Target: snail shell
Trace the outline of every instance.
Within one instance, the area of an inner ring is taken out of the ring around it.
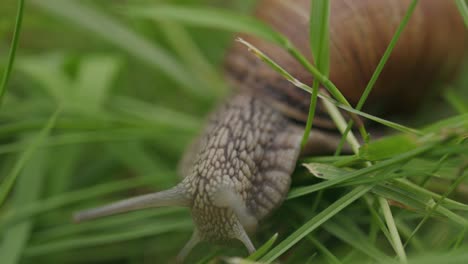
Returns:
[[[411,112],[429,90],[446,83],[454,77],[467,53],[468,41],[468,34],[455,4],[450,1],[425,0],[419,2],[408,24],[407,24],[368,99],[366,111],[376,114]],[[352,105],[357,103],[412,0],[389,1],[381,0],[332,0],[330,10],[330,78]],[[260,97],[273,99],[282,106],[282,111],[302,121],[306,120],[308,112],[310,96],[305,91],[296,88],[269,67],[255,58],[239,43],[234,43],[226,61],[227,77],[239,90],[260,94]],[[308,32],[308,16],[310,0],[261,0],[255,15],[289,38],[296,47],[311,60]],[[285,51],[279,47],[251,36],[242,36],[298,79],[307,84],[311,84],[313,79],[309,72]]]
[[[280,205],[289,189],[291,173],[300,154],[300,142],[303,132],[303,124],[308,112],[310,96],[301,90],[294,87],[267,66],[263,64],[239,44],[234,44],[227,56],[226,65],[227,78],[234,83],[237,91],[223,105],[212,114],[202,135],[187,152],[182,162],[182,172],[185,177],[180,184],[169,190],[133,198],[99,208],[78,213],[74,219],[80,221],[132,210],[162,206],[184,206],[190,208],[196,227],[193,236],[178,257],[183,258],[200,240],[221,241],[240,239],[251,253],[255,249],[246,233],[254,230],[259,221]],[[467,51],[468,35],[453,1],[426,0],[420,2],[394,50],[370,96],[368,107],[383,111],[409,111],[418,103],[422,95],[437,84],[449,81],[457,71]],[[330,78],[351,103],[356,103],[406,11],[410,0],[387,1],[383,0],[333,0],[331,4],[330,29]],[[309,0],[261,0],[256,16],[284,34],[309,58],[308,23]],[[294,76],[306,83],[312,83],[311,75],[285,52],[278,47],[254,37],[244,36],[249,41],[284,67]],[[306,150],[321,152],[332,149],[335,145],[335,136],[316,129],[312,133]],[[325,127],[329,124],[319,112],[316,124]]]

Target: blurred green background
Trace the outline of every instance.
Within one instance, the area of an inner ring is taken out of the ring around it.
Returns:
[[[240,14],[250,14],[255,1],[187,0],[174,1],[76,0],[27,0],[15,65],[0,113],[0,180],[6,179],[19,165],[18,176],[12,193],[0,208],[0,231],[3,239],[0,248],[0,263],[164,263],[173,258],[191,235],[192,225],[188,210],[167,208],[134,213],[77,225],[71,223],[71,216],[74,211],[142,193],[168,188],[178,182],[177,163],[185,147],[201,128],[205,115],[230,91],[223,79],[222,66],[225,52],[234,34],[220,30],[184,26],[168,21],[157,22],[133,17],[126,12],[128,6],[163,4],[192,5],[224,8]],[[0,4],[0,73],[6,64],[16,14],[17,0],[3,0]],[[254,241],[259,246],[279,230],[283,236],[304,221],[300,216],[291,217],[291,222],[284,226],[284,217],[297,207],[290,202],[272,217],[273,221],[266,221]],[[427,250],[448,244],[460,230],[449,225],[436,225],[438,230],[425,230],[420,247]],[[204,243],[197,247],[190,259],[205,260],[214,255],[246,255],[242,247],[215,246]],[[437,115],[422,110],[412,124],[421,124],[456,113],[445,101]],[[317,235],[338,255],[348,256],[351,247],[324,232]],[[287,258],[289,263],[302,263],[316,252],[306,242]],[[356,222],[350,230],[364,226],[367,218],[366,207],[363,201],[350,212]],[[464,74],[453,88],[463,101],[467,93],[468,74]],[[340,227],[349,225],[349,217],[343,217],[327,227],[329,233],[343,233]],[[373,240],[383,252],[388,252],[390,245]],[[347,261],[356,261],[362,257],[362,253],[353,253]],[[367,250],[374,250],[374,243],[361,241]],[[298,201],[310,205],[313,197]],[[53,120],[56,109],[62,109],[57,119]],[[330,201],[337,197],[337,193],[329,193]],[[428,102],[425,109],[431,109],[434,102]],[[382,251],[374,251],[374,261]],[[460,164],[455,162],[449,169],[453,170]],[[54,121],[53,130],[46,127]]]
[[[75,225],[71,224],[72,211],[144,192],[167,188],[178,181],[177,163],[185,147],[200,129],[203,118],[227,89],[222,77],[223,54],[233,34],[217,30],[184,27],[171,23],[161,23],[129,17],[126,12],[127,5],[164,3],[210,5],[247,12],[251,4],[246,1],[198,1],[26,1],[22,30],[14,69],[0,115],[1,129],[1,179],[9,173],[18,159],[51,117],[58,107],[63,108],[53,130],[44,140],[45,147],[41,147],[28,159],[17,180],[12,197],[2,209],[1,213],[22,208],[36,200],[57,197],[56,202],[67,204],[58,209],[45,208],[43,204],[38,205],[41,215],[24,223],[28,227],[6,235],[0,255],[1,263],[15,263],[15,259],[27,263],[111,262],[140,263],[147,259],[151,263],[165,261],[176,254],[191,232],[190,216],[186,210],[165,209],[136,215],[130,219],[118,218],[116,222]],[[0,68],[6,65],[18,2],[13,0],[2,0],[0,7]]]

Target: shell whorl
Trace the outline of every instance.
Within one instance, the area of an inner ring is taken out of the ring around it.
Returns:
[[[442,82],[446,82],[453,77],[468,52],[468,33],[453,1],[425,0],[418,3],[417,7],[393,51],[369,97],[366,111],[377,114],[411,111],[427,91]],[[410,0],[335,0],[331,1],[330,19],[330,78],[352,104],[356,104],[389,43],[408,7]],[[255,58],[240,43],[234,43],[227,57],[225,65],[227,78],[231,80],[236,88],[242,91],[246,90],[264,97],[269,97],[278,103],[285,114],[299,120],[305,120],[309,104],[310,95],[294,87],[266,65]],[[308,12],[310,5],[310,0],[261,0],[256,13],[256,17],[288,37],[291,41],[302,53],[311,59],[308,33],[309,21]],[[251,36],[241,36],[264,52],[285,69],[304,83],[312,83],[312,77],[300,64],[279,47]],[[319,119],[321,112],[318,108]]]

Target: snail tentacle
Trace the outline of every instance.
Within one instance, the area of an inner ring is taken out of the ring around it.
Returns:
[[[182,263],[183,261],[197,244],[201,242],[202,240],[199,234],[199,231],[195,228],[193,233],[190,239],[189,240],[182,249],[181,249],[176,258],[176,262],[178,263]]]
[[[250,254],[254,253],[256,250],[255,246],[254,246],[249,237],[246,231],[242,226],[240,222],[239,222],[237,226],[236,233],[237,239],[241,241],[247,249],[249,253]]]
[[[230,188],[226,187],[221,187],[213,196],[213,201],[215,206],[228,208],[232,210],[237,217],[239,221],[243,228],[244,228],[248,231],[255,231],[258,222],[254,215],[249,212],[245,202],[239,194],[234,191]]]
[[[76,222],[80,222],[94,219],[106,216],[118,214],[126,212],[150,208],[169,206],[190,207],[192,200],[188,196],[183,186],[180,184],[172,188],[162,191],[139,196],[115,202],[104,206],[78,212],[74,214],[73,219]]]

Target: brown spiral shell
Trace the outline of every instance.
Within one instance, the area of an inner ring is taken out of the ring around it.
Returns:
[[[425,0],[419,2],[410,20],[397,43],[366,103],[367,109],[374,113],[397,112],[406,112],[412,109],[429,90],[452,79],[466,56],[468,49],[468,34],[454,1]],[[330,12],[330,78],[352,104],[357,103],[402,19],[411,1],[407,0],[332,0]],[[270,97],[282,105],[282,111],[299,120],[305,120],[310,99],[307,93],[294,87],[280,76],[248,52],[245,47],[238,43],[233,45],[227,57],[226,64],[227,77],[232,80],[237,88]],[[257,17],[288,37],[291,41],[302,53],[311,58],[308,33],[310,0],[261,0],[255,13]],[[251,36],[242,36],[303,82],[311,84],[313,79],[307,71],[280,47]]]

